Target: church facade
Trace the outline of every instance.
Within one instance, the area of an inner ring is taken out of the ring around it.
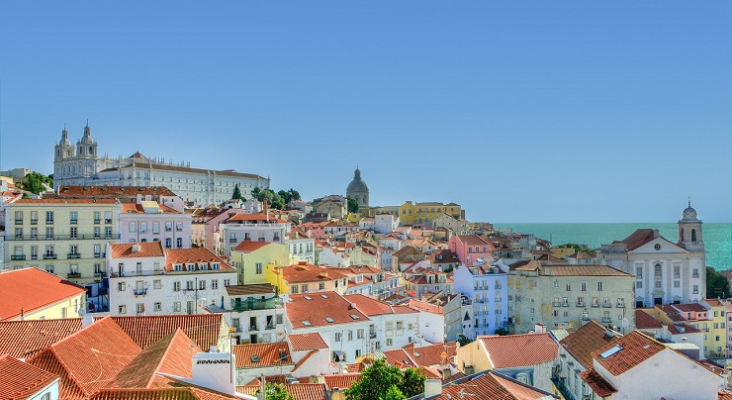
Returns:
[[[193,202],[198,205],[205,206],[212,204],[219,204],[231,199],[235,185],[239,186],[243,196],[250,198],[252,189],[256,187],[263,189],[270,187],[270,179],[255,174],[241,173],[231,170],[212,170],[191,168],[190,164],[166,162],[162,159],[150,159],[138,152],[127,158],[103,156],[98,155],[97,143],[92,137],[88,123],[81,138],[74,146],[69,139],[67,129],[63,130],[60,142],[55,145],[54,160],[54,188],[72,185],[89,186],[165,186],[185,201]]]
[[[361,178],[360,170],[357,168],[354,173],[354,177],[347,187],[346,192],[346,197],[354,200],[359,204],[359,209],[364,210],[369,208],[369,190],[367,185]]]
[[[689,204],[682,214],[682,219],[678,221],[678,235],[675,243],[659,235],[657,230],[639,229],[623,240],[601,246],[597,256],[598,261],[634,275],[635,303],[637,307],[651,307],[655,305],[695,302],[706,297],[706,257],[703,240],[702,221],[698,219],[696,210]]]

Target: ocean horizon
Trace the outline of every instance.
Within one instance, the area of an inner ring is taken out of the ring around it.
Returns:
[[[593,249],[598,248],[602,245],[622,240],[638,229],[658,229],[661,236],[674,243],[677,241],[677,223],[493,223],[494,229],[510,229],[516,232],[534,235],[539,238],[550,241],[554,246],[570,243],[584,244]],[[724,270],[732,268],[732,223],[703,223],[702,238],[707,253],[706,264],[718,270]]]

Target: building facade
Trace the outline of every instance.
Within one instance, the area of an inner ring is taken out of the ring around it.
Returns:
[[[473,332],[475,336],[494,334],[496,330],[505,326],[508,321],[508,274],[496,267],[482,266],[473,267],[459,266],[454,269],[454,285],[455,291],[461,293],[473,301]]]
[[[355,200],[358,204],[360,209],[368,209],[369,205],[369,191],[368,187],[364,181],[362,180],[360,170],[357,168],[354,172],[354,177],[347,187],[346,192],[346,197]]]

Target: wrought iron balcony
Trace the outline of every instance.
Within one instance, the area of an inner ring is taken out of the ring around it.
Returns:
[[[75,279],[81,278],[81,273],[75,272],[71,272],[66,274],[68,279],[72,279],[77,278]]]
[[[565,400],[576,400],[575,396],[572,393],[564,381],[567,378],[562,378],[555,374],[552,376],[551,380],[554,385],[559,392]]]
[[[7,235],[5,241],[48,241],[52,240],[56,241],[65,240],[116,240],[120,239],[120,234],[106,234],[102,235],[86,234],[79,234],[75,235],[44,235],[40,236],[36,235],[24,235],[20,236],[12,235]]]
[[[68,259],[77,259],[81,258],[81,254],[79,253],[68,253],[67,256]]]
[[[141,289],[134,289],[134,295],[137,296],[145,296],[147,293],[147,288],[143,288]]]
[[[43,259],[46,260],[53,259],[57,259],[57,254],[44,254]]]
[[[231,308],[235,311],[241,312],[245,311],[258,310],[272,309],[282,307],[283,303],[281,299],[277,297],[274,297],[269,299],[264,299],[248,298],[244,300],[238,301],[235,299],[231,299]]]
[[[11,260],[16,261],[21,261],[26,259],[26,256],[24,255],[20,255],[14,254],[16,255],[11,255]]]
[[[377,336],[375,332],[370,332],[369,334],[369,338],[371,339],[375,339],[376,337]]]

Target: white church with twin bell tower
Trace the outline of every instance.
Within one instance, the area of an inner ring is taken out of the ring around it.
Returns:
[[[600,263],[609,265],[628,273],[635,275],[635,307],[651,307],[655,305],[685,303],[698,301],[706,297],[706,258],[703,239],[702,221],[698,219],[696,211],[689,200],[688,207],[682,211],[682,219],[677,222],[678,240],[674,243],[659,235],[658,230],[646,229],[639,229],[623,240],[604,245],[599,250],[597,258]]]
[[[96,142],[92,137],[88,120],[82,138],[72,145],[66,128],[63,129],[61,139],[54,147],[54,188],[71,185],[86,186],[165,186],[185,201],[204,206],[220,204],[230,199],[237,184],[243,196],[251,198],[251,190],[256,187],[263,189],[270,187],[270,179],[256,174],[241,173],[233,170],[212,170],[193,168],[187,162],[175,163],[159,158],[148,158],[138,152],[129,157],[111,158],[107,155],[99,156]]]

